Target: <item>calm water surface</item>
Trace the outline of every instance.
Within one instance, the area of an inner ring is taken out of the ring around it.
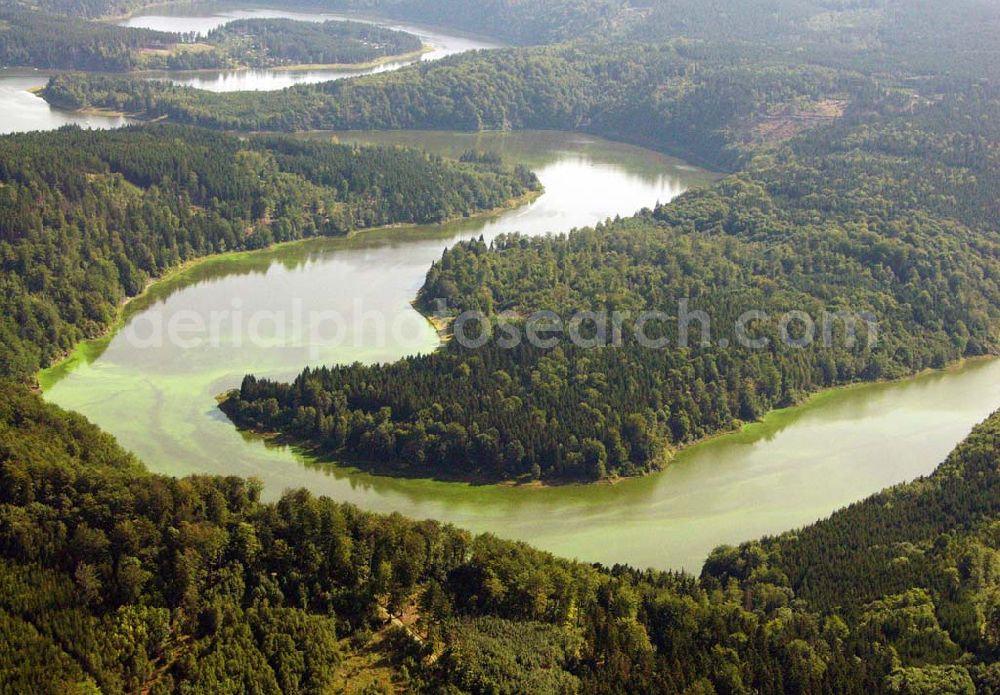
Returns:
[[[348,20],[368,22],[417,35],[430,50],[419,57],[411,60],[386,63],[373,68],[339,70],[321,69],[301,70],[255,69],[215,71],[149,73],[154,77],[168,79],[174,83],[217,92],[242,91],[267,91],[285,88],[297,84],[314,83],[391,71],[420,60],[428,61],[471,50],[497,48],[500,44],[483,39],[457,35],[426,27],[350,14],[324,13],[309,10],[293,11],[263,6],[249,9],[245,6],[209,5],[179,5],[152,8],[123,21],[122,25],[174,32],[203,34],[236,19],[257,18],[287,18],[300,21],[322,22],[329,20]]]
[[[123,117],[85,114],[60,110],[52,107],[41,98],[32,93],[30,89],[44,86],[53,72],[23,68],[0,68],[0,134],[38,130],[52,130],[70,124],[76,124],[83,127],[102,128],[114,128],[125,124],[128,120]]]
[[[1000,361],[984,361],[894,384],[864,386],[827,393],[800,408],[778,412],[743,432],[687,449],[664,473],[613,485],[511,488],[377,477],[313,459],[238,432],[216,408],[214,396],[238,384],[245,372],[288,379],[307,364],[390,360],[435,349],[438,337],[410,305],[430,263],[459,239],[517,231],[533,234],[564,231],[666,200],[710,178],[704,172],[648,151],[575,134],[545,133],[492,134],[388,133],[351,135],[346,138],[419,145],[452,156],[472,147],[496,149],[533,167],[546,187],[545,194],[529,205],[488,218],[438,226],[370,232],[345,240],[318,240],[259,253],[213,259],[163,283],[132,306],[125,329],[108,339],[83,345],[72,362],[42,375],[47,399],[82,412],[138,454],[152,470],[167,474],[212,473],[260,477],[270,498],[299,485],[367,509],[445,520],[475,530],[527,541],[562,555],[590,561],[697,570],[710,548],[800,526],[886,486],[929,473],[972,426],[1000,405]],[[194,316],[206,326],[186,333],[189,345],[142,346],[157,327]],[[337,340],[313,335],[293,318],[311,311],[332,311],[346,318]],[[221,330],[209,328],[214,316]]]

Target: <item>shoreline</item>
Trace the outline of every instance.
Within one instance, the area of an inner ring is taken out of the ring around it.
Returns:
[[[158,68],[133,70],[118,72],[84,71],[85,75],[107,75],[125,78],[132,77],[169,80],[173,76],[193,76],[216,73],[221,74],[240,73],[254,70],[282,72],[333,71],[360,71],[371,70],[396,63],[415,64],[424,56],[435,51],[439,47],[425,43],[421,49],[401,54],[382,56],[368,61],[357,63],[331,63],[272,65],[240,65],[232,67],[200,68],[171,70]],[[56,107],[72,113],[86,113],[91,112],[136,117],[137,115],[91,107],[71,109],[51,104]],[[76,72],[72,70],[56,68],[40,68],[30,65],[12,65],[7,67],[24,70],[41,71],[56,74]],[[44,99],[43,93],[48,80],[46,77],[46,83],[26,89],[29,93]]]
[[[928,368],[898,377],[843,383],[807,393],[802,400],[791,405],[772,408],[758,420],[740,423],[738,427],[718,431],[683,444],[667,446],[659,457],[660,465],[655,469],[639,475],[625,476],[618,475],[597,480],[561,479],[538,480],[498,479],[476,473],[465,475],[446,474],[411,470],[398,463],[369,461],[359,457],[325,451],[311,441],[298,439],[285,433],[242,427],[235,422],[225,408],[236,389],[217,394],[216,399],[218,406],[237,430],[259,437],[267,443],[296,449],[320,465],[332,466],[378,477],[397,478],[481,486],[539,489],[584,486],[616,485],[626,481],[641,480],[664,472],[678,457],[700,447],[731,437],[753,434],[754,430],[766,428],[791,415],[798,415],[820,405],[825,400],[848,391],[900,384],[933,375],[942,375],[959,370],[980,362],[984,363],[1000,359],[1000,354],[987,354],[960,358],[939,368]],[[426,313],[414,298],[409,304],[436,330],[441,341],[435,350],[440,350],[451,337],[450,329],[453,317],[441,317]]]
[[[276,9],[303,14],[326,15],[348,21],[358,21],[385,26],[388,22],[405,25],[399,30],[413,33],[412,29],[446,33],[451,36],[474,40],[491,44],[495,48],[507,47],[511,45],[497,37],[440,24],[427,23],[401,17],[350,9],[324,10],[313,3],[293,1],[288,5],[278,4],[264,0],[249,0],[242,2],[235,0],[162,0],[143,5],[116,15],[106,15],[92,18],[92,21],[116,24],[133,18],[153,15],[150,11],[160,8],[183,8],[200,9],[211,12],[213,7],[218,11],[237,11],[248,8],[259,10]],[[196,16],[207,17],[213,14],[192,15],[187,17]]]
[[[792,413],[799,413],[834,395],[845,391],[916,380],[925,375],[942,374],[958,370],[970,363],[994,360],[1000,356],[995,354],[961,358],[938,368],[928,368],[892,378],[848,382],[809,392],[796,404],[770,409],[759,420],[739,423],[738,427],[721,430],[684,444],[666,448],[658,470],[635,476],[618,476],[597,481],[563,480],[533,481],[492,479],[481,476],[458,476],[452,477],[402,470],[398,467],[376,465],[366,461],[360,468],[347,459],[341,461],[325,461],[321,463],[386,477],[398,477],[495,486],[544,488],[571,485],[613,485],[626,480],[646,478],[664,470],[683,454],[699,446],[727,437],[736,436],[769,426]],[[343,241],[384,230],[412,228],[428,226],[403,223],[358,229],[342,236],[310,237],[272,245],[263,250],[235,251],[192,259],[151,280],[138,295],[128,298],[122,305],[120,322],[129,318],[129,308],[148,295],[153,288],[169,282],[200,265],[245,256],[272,253],[283,247],[328,241]],[[472,219],[489,216],[521,205],[541,195],[543,191],[531,191],[496,208],[479,212],[466,218],[460,216],[439,222],[436,227],[458,219]],[[63,358],[37,373],[36,377],[64,365],[80,353],[82,346],[103,340],[122,324],[117,321],[100,335],[79,343]],[[436,331],[439,339],[438,350],[448,338],[450,321],[424,312],[413,299],[410,303]],[[259,436],[308,449],[308,443],[289,441],[274,433],[254,432]],[[308,133],[325,133],[335,139],[337,131],[304,131]]]
[[[88,348],[99,347],[99,343],[109,339],[121,329],[132,315],[130,311],[139,302],[148,298],[153,291],[202,265],[215,262],[226,262],[253,255],[263,255],[285,248],[320,241],[346,241],[368,234],[391,230],[417,229],[423,227],[441,226],[461,220],[485,218],[522,206],[534,201],[544,193],[544,187],[507,201],[504,205],[467,216],[457,216],[435,223],[424,224],[414,223],[399,223],[356,229],[339,236],[312,236],[274,244],[262,249],[228,251],[190,259],[170,268],[160,275],[149,279],[138,294],[125,298],[119,305],[115,319],[98,334],[80,341],[64,354],[35,373],[35,389],[42,393],[53,386],[75,368],[75,360],[84,358],[83,354]]]
[[[126,72],[109,74],[118,74],[124,77],[143,77],[153,79],[171,79],[171,76],[192,76],[216,73],[220,74],[241,73],[253,70],[283,72],[330,71],[360,71],[369,70],[395,63],[415,63],[423,56],[438,49],[430,44],[424,44],[420,50],[399,54],[384,56],[360,63],[300,64],[258,66],[248,65],[240,65],[232,67],[183,69],[179,70],[162,69],[158,68],[133,70]]]

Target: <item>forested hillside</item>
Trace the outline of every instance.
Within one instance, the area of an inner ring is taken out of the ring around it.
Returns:
[[[825,386],[901,375],[1000,350],[1000,12],[996,0],[632,0],[316,0],[319,8],[375,11],[536,46],[463,55],[387,74],[266,94],[211,94],[142,80],[101,75],[55,77],[44,94],[55,105],[123,110],[184,123],[99,133],[76,130],[0,137],[0,378],[28,382],[35,370],[114,323],[120,302],[171,267],[206,254],[401,221],[436,221],[492,208],[539,187],[533,175],[475,153],[456,163],[404,149],[350,147],[277,136],[231,136],[194,128],[285,131],[319,128],[559,128],[599,133],[675,153],[731,172],[718,184],[626,217],[549,239],[513,236],[457,244],[430,269],[418,300],[423,311],[480,311],[495,325],[522,331],[534,311],[665,311],[666,350],[641,345],[627,322],[621,347],[461,345],[393,364],[312,368],[287,385],[248,376],[222,407],[236,421],[365,465],[413,474],[479,479],[592,480],[655,470],[680,446],[738,425]],[[977,427],[932,475],[886,490],[806,528],[712,552],[699,576],[572,563],[521,545],[428,522],[374,514],[296,489],[264,501],[260,482],[236,478],[156,476],[81,417],[44,403],[24,382],[0,385],[0,693],[425,693],[429,695],[616,694],[990,695],[1000,692],[1000,411]],[[0,48],[29,60],[106,60],[129,69],[137,35],[38,15],[39,42],[25,43],[6,14],[0,21]],[[773,321],[750,324],[761,348],[732,345],[734,318],[746,310],[871,315],[878,333],[862,325],[854,343],[835,325],[832,346],[786,344]],[[136,9],[144,0],[36,0],[30,10],[94,17]],[[711,344],[676,348],[681,299],[711,318]]]
[[[305,0],[295,3],[297,7],[309,6],[328,11],[358,11],[472,32],[519,44],[543,44],[570,39],[593,31],[606,30],[619,24],[627,4],[622,0],[541,0],[529,3],[516,0]],[[49,12],[79,17],[102,17],[118,15],[157,3],[147,0],[33,0],[32,5]]]
[[[849,68],[884,77],[895,75],[937,75],[997,78],[1000,55],[1000,5],[990,0],[954,0],[944,3],[927,0],[747,0],[739,3],[722,0],[639,0],[627,17],[618,35],[639,41],[662,41],[682,37],[738,50],[742,55],[752,55],[765,49],[794,63],[813,63]]]
[[[752,545],[766,551],[766,562],[786,574],[795,593],[819,609],[857,613],[861,607],[887,594],[899,594],[918,586],[941,598],[940,615],[958,641],[964,645],[988,643],[991,650],[1000,647],[1000,624],[977,626],[977,613],[994,622],[1000,615],[1000,596],[992,585],[998,576],[995,551],[1000,497],[997,487],[997,465],[1000,454],[1000,428],[985,426],[977,437],[965,443],[928,479],[892,488],[854,505],[819,524]],[[727,570],[737,551],[721,548],[708,565],[716,573]]]
[[[235,478],[169,478],[151,475],[84,419],[43,403],[21,387],[7,386],[0,404],[0,658],[0,692],[52,694],[102,692],[325,693],[349,672],[356,692],[375,679],[369,691],[455,694],[702,693],[992,693],[997,686],[998,506],[1000,478],[1000,413],[979,427],[932,477],[885,493],[793,535],[712,553],[700,578],[618,567],[611,570],[560,560],[525,546],[397,516],[377,516],[300,491],[289,491],[275,504],[262,503],[258,484]],[[910,516],[916,508],[928,510],[915,525]]]
[[[506,0],[313,0],[307,4],[326,10],[354,10],[478,33],[516,44],[550,44],[580,38],[611,37],[636,41],[661,41],[684,37],[738,46],[747,53],[766,46],[784,53],[794,62],[806,61],[857,68],[881,74],[903,70],[916,74],[995,76],[1000,54],[1000,7],[991,0],[952,0],[946,3],[925,0],[752,0],[736,3],[719,0],[541,0],[533,2]],[[35,0],[34,5],[46,11],[79,17],[112,16],[150,4],[144,0]]]
[[[528,477],[590,479],[657,469],[675,447],[736,425],[819,388],[852,381],[893,377],[997,349],[998,135],[1000,96],[994,83],[929,78],[902,79],[909,67],[892,68],[894,79],[794,62],[774,35],[751,46],[704,41],[577,43],[467,55],[358,80],[297,87],[260,98],[245,94],[216,95],[163,84],[94,76],[53,78],[45,91],[50,102],[71,106],[97,105],[219,128],[292,130],[320,128],[551,128],[588,131],[636,142],[739,173],[714,190],[697,194],[647,216],[599,230],[615,253],[596,241],[559,241],[549,249],[520,239],[492,251],[471,245],[447,255],[422,292],[425,309],[442,298],[454,309],[520,316],[539,309],[658,309],[690,296],[724,325],[750,308],[776,313],[849,309],[881,321],[879,346],[746,354],[719,347],[654,355],[633,346],[617,351],[512,351],[491,345],[472,355],[453,345],[439,355],[376,368],[346,367],[306,374],[296,386],[251,382],[226,408],[242,426],[280,431],[328,452],[423,474],[485,478]],[[682,264],[670,255],[682,251],[701,261]]]
[[[791,67],[778,63],[733,66],[724,60],[702,61],[682,46],[624,44],[612,46],[601,45],[588,48],[574,46],[494,51],[445,59],[361,79],[300,86],[268,94],[234,93],[219,95],[160,82],[95,75],[62,75],[51,79],[43,94],[49,102],[68,108],[101,107],[215,128],[265,130],[358,129],[544,129],[585,130],[674,152],[718,166],[734,166],[744,143],[753,140],[758,123],[791,122],[792,131],[831,120],[855,100],[861,110],[877,90],[875,83],[858,76],[822,68]],[[834,99],[832,112],[824,108],[826,99]]]
[[[163,50],[177,43],[181,37],[170,33],[124,27],[37,12],[18,5],[0,5],[0,64],[8,65],[77,70],[126,71],[135,69],[140,61],[139,50],[144,49]]]
[[[510,170],[500,165],[451,162],[420,152],[398,148],[358,147],[271,137],[243,139],[189,128],[155,126],[104,132],[67,128],[57,132],[11,135],[0,139],[0,377],[26,379],[83,339],[99,334],[113,324],[121,301],[140,292],[148,280],[187,260],[214,253],[264,247],[272,243],[319,235],[342,235],[356,229],[392,223],[432,223],[498,207],[538,186],[536,178],[524,169]]]
[[[706,562],[701,581],[740,582],[750,601],[759,604],[794,595],[813,609],[837,616],[855,627],[853,640],[884,645],[869,657],[898,669],[884,682],[892,693],[995,693],[1000,691],[1000,593],[998,589],[1000,506],[998,467],[1000,460],[1000,414],[996,414],[963,442],[931,476],[886,490],[809,527],[757,542],[717,548]],[[953,664],[952,655],[975,653],[980,658],[971,661],[975,685]]]

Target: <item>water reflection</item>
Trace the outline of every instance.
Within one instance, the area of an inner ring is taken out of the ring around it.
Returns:
[[[332,19],[349,19],[368,22],[413,33],[433,49],[412,60],[389,63],[361,70],[286,70],[170,71],[145,73],[149,78],[168,79],[178,84],[216,92],[278,90],[298,84],[315,83],[395,70],[415,62],[433,60],[470,50],[494,48],[500,45],[490,41],[393,21],[353,15],[260,7],[247,8],[245,4],[203,4],[180,3],[147,9],[148,14],[137,14],[119,23],[125,26],[142,27],[174,32],[202,34],[237,18],[270,18],[285,17],[302,21],[324,21]],[[97,128],[114,128],[128,123],[130,119],[117,115],[64,111],[53,107],[30,91],[44,86],[51,75],[66,72],[0,67],[0,134],[36,130],[52,130],[68,124]]]
[[[115,128],[126,124],[129,120],[121,116],[81,113],[64,111],[50,106],[46,101],[29,90],[44,87],[53,72],[22,68],[0,68],[0,134],[38,130],[51,130],[70,124],[94,128]]]

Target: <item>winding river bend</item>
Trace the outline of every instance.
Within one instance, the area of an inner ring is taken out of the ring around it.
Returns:
[[[391,360],[437,347],[436,332],[409,306],[430,263],[458,239],[517,231],[533,234],[567,230],[663,201],[712,178],[706,173],[646,150],[576,134],[528,132],[507,134],[397,133],[347,135],[343,138],[409,144],[455,156],[469,148],[494,149],[535,169],[547,190],[529,205],[489,217],[439,226],[373,231],[344,240],[315,240],[262,252],[210,259],[160,284],[130,307],[125,328],[109,338],[80,346],[73,360],[41,376],[48,399],[89,416],[158,472],[230,474],[262,478],[269,498],[298,486],[373,510],[440,519],[476,531],[489,531],[583,560],[697,570],[710,548],[800,526],[880,489],[930,472],[971,428],[1000,404],[1000,361],[981,361],[897,383],[861,386],[824,393],[803,407],[772,413],[762,424],[688,449],[662,474],[608,485],[538,488],[481,486],[373,476],[309,457],[236,431],[215,406],[214,395],[238,384],[245,372],[288,379],[307,364]],[[338,340],[312,334],[298,317],[328,310],[348,318]],[[204,329],[185,332],[185,346],[155,340],[157,328],[189,321],[194,316]]]

